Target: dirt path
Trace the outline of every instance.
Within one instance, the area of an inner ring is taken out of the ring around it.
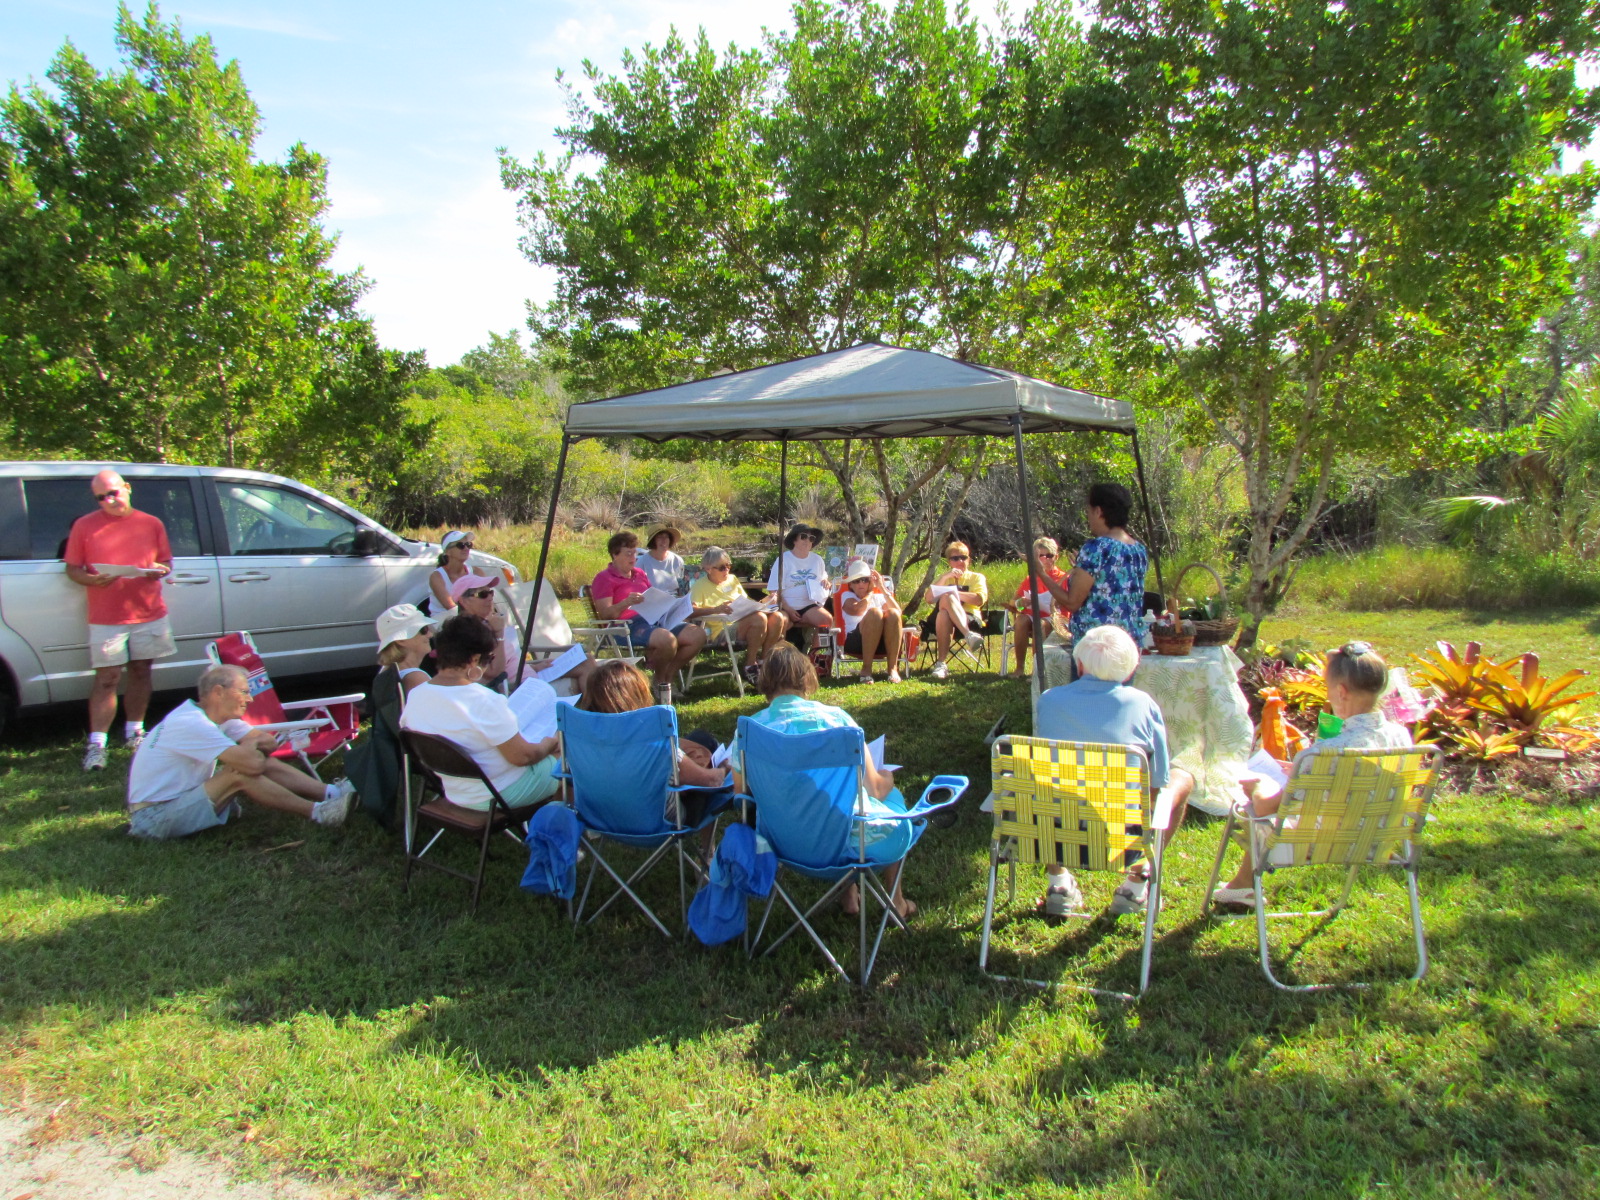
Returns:
[[[236,1180],[224,1161],[184,1152],[164,1153],[140,1142],[53,1136],[49,1110],[0,1109],[0,1200],[222,1200],[329,1200],[358,1196],[373,1200],[376,1194],[345,1187],[315,1185],[288,1177],[262,1181]]]

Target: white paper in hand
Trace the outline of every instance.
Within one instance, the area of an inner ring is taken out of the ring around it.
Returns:
[[[885,764],[884,759],[886,737],[882,735],[867,744],[867,750],[872,762],[878,770],[886,772],[893,772],[901,769],[902,764]]]
[[[1278,762],[1264,750],[1259,750],[1247,761],[1245,778],[1254,778],[1258,780],[1255,792],[1257,798],[1268,799],[1282,792],[1288,781],[1288,777]]]
[[[746,596],[735,597],[732,603],[732,611],[728,615],[731,620],[737,622],[745,619],[754,613],[769,610],[771,606],[770,601],[764,602],[753,601]]]
[[[953,585],[941,585],[935,584],[930,586],[930,594],[936,601],[946,595],[954,594],[960,592],[960,587]]]
[[[521,734],[528,741],[537,742],[554,735],[556,731],[556,713],[558,698],[549,684],[537,678],[527,678],[510,697],[508,702],[517,720]]]
[[[536,678],[551,683],[570,672],[586,660],[586,652],[584,646],[575,644],[545,667],[536,673]]]
[[[632,607],[637,614],[652,625],[659,624],[661,619],[679,599],[674,592],[652,586],[643,595]]]
[[[727,746],[719,743],[713,752],[710,761],[710,766],[715,767],[722,766],[730,761],[730,753]]]

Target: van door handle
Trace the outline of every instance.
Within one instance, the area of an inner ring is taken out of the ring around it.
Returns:
[[[202,585],[209,582],[209,576],[189,573],[175,573],[170,576],[170,582],[175,585]]]
[[[254,571],[238,574],[230,575],[228,579],[232,582],[251,582],[266,581],[271,578],[270,574],[264,572]]]

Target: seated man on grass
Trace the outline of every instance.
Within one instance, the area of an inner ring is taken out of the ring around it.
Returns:
[[[237,811],[240,796],[262,806],[304,817],[323,825],[340,825],[349,813],[356,790],[346,779],[327,785],[293,766],[269,756],[278,736],[270,731],[248,731],[237,741],[221,728],[225,723],[240,721],[251,700],[246,671],[236,666],[220,664],[203,673],[197,686],[198,700],[187,700],[148,733],[131,764],[128,793],[131,835],[151,839],[177,838],[225,824]]]

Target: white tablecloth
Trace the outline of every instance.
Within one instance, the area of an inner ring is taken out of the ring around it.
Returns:
[[[1189,656],[1144,655],[1131,683],[1156,699],[1164,715],[1172,764],[1191,772],[1197,782],[1188,803],[1212,815],[1222,815],[1243,796],[1238,783],[1251,752],[1254,734],[1246,699],[1236,680],[1242,663],[1228,646],[1196,647]],[[1046,688],[1069,683],[1070,671],[1066,648],[1046,644],[1044,673]]]

